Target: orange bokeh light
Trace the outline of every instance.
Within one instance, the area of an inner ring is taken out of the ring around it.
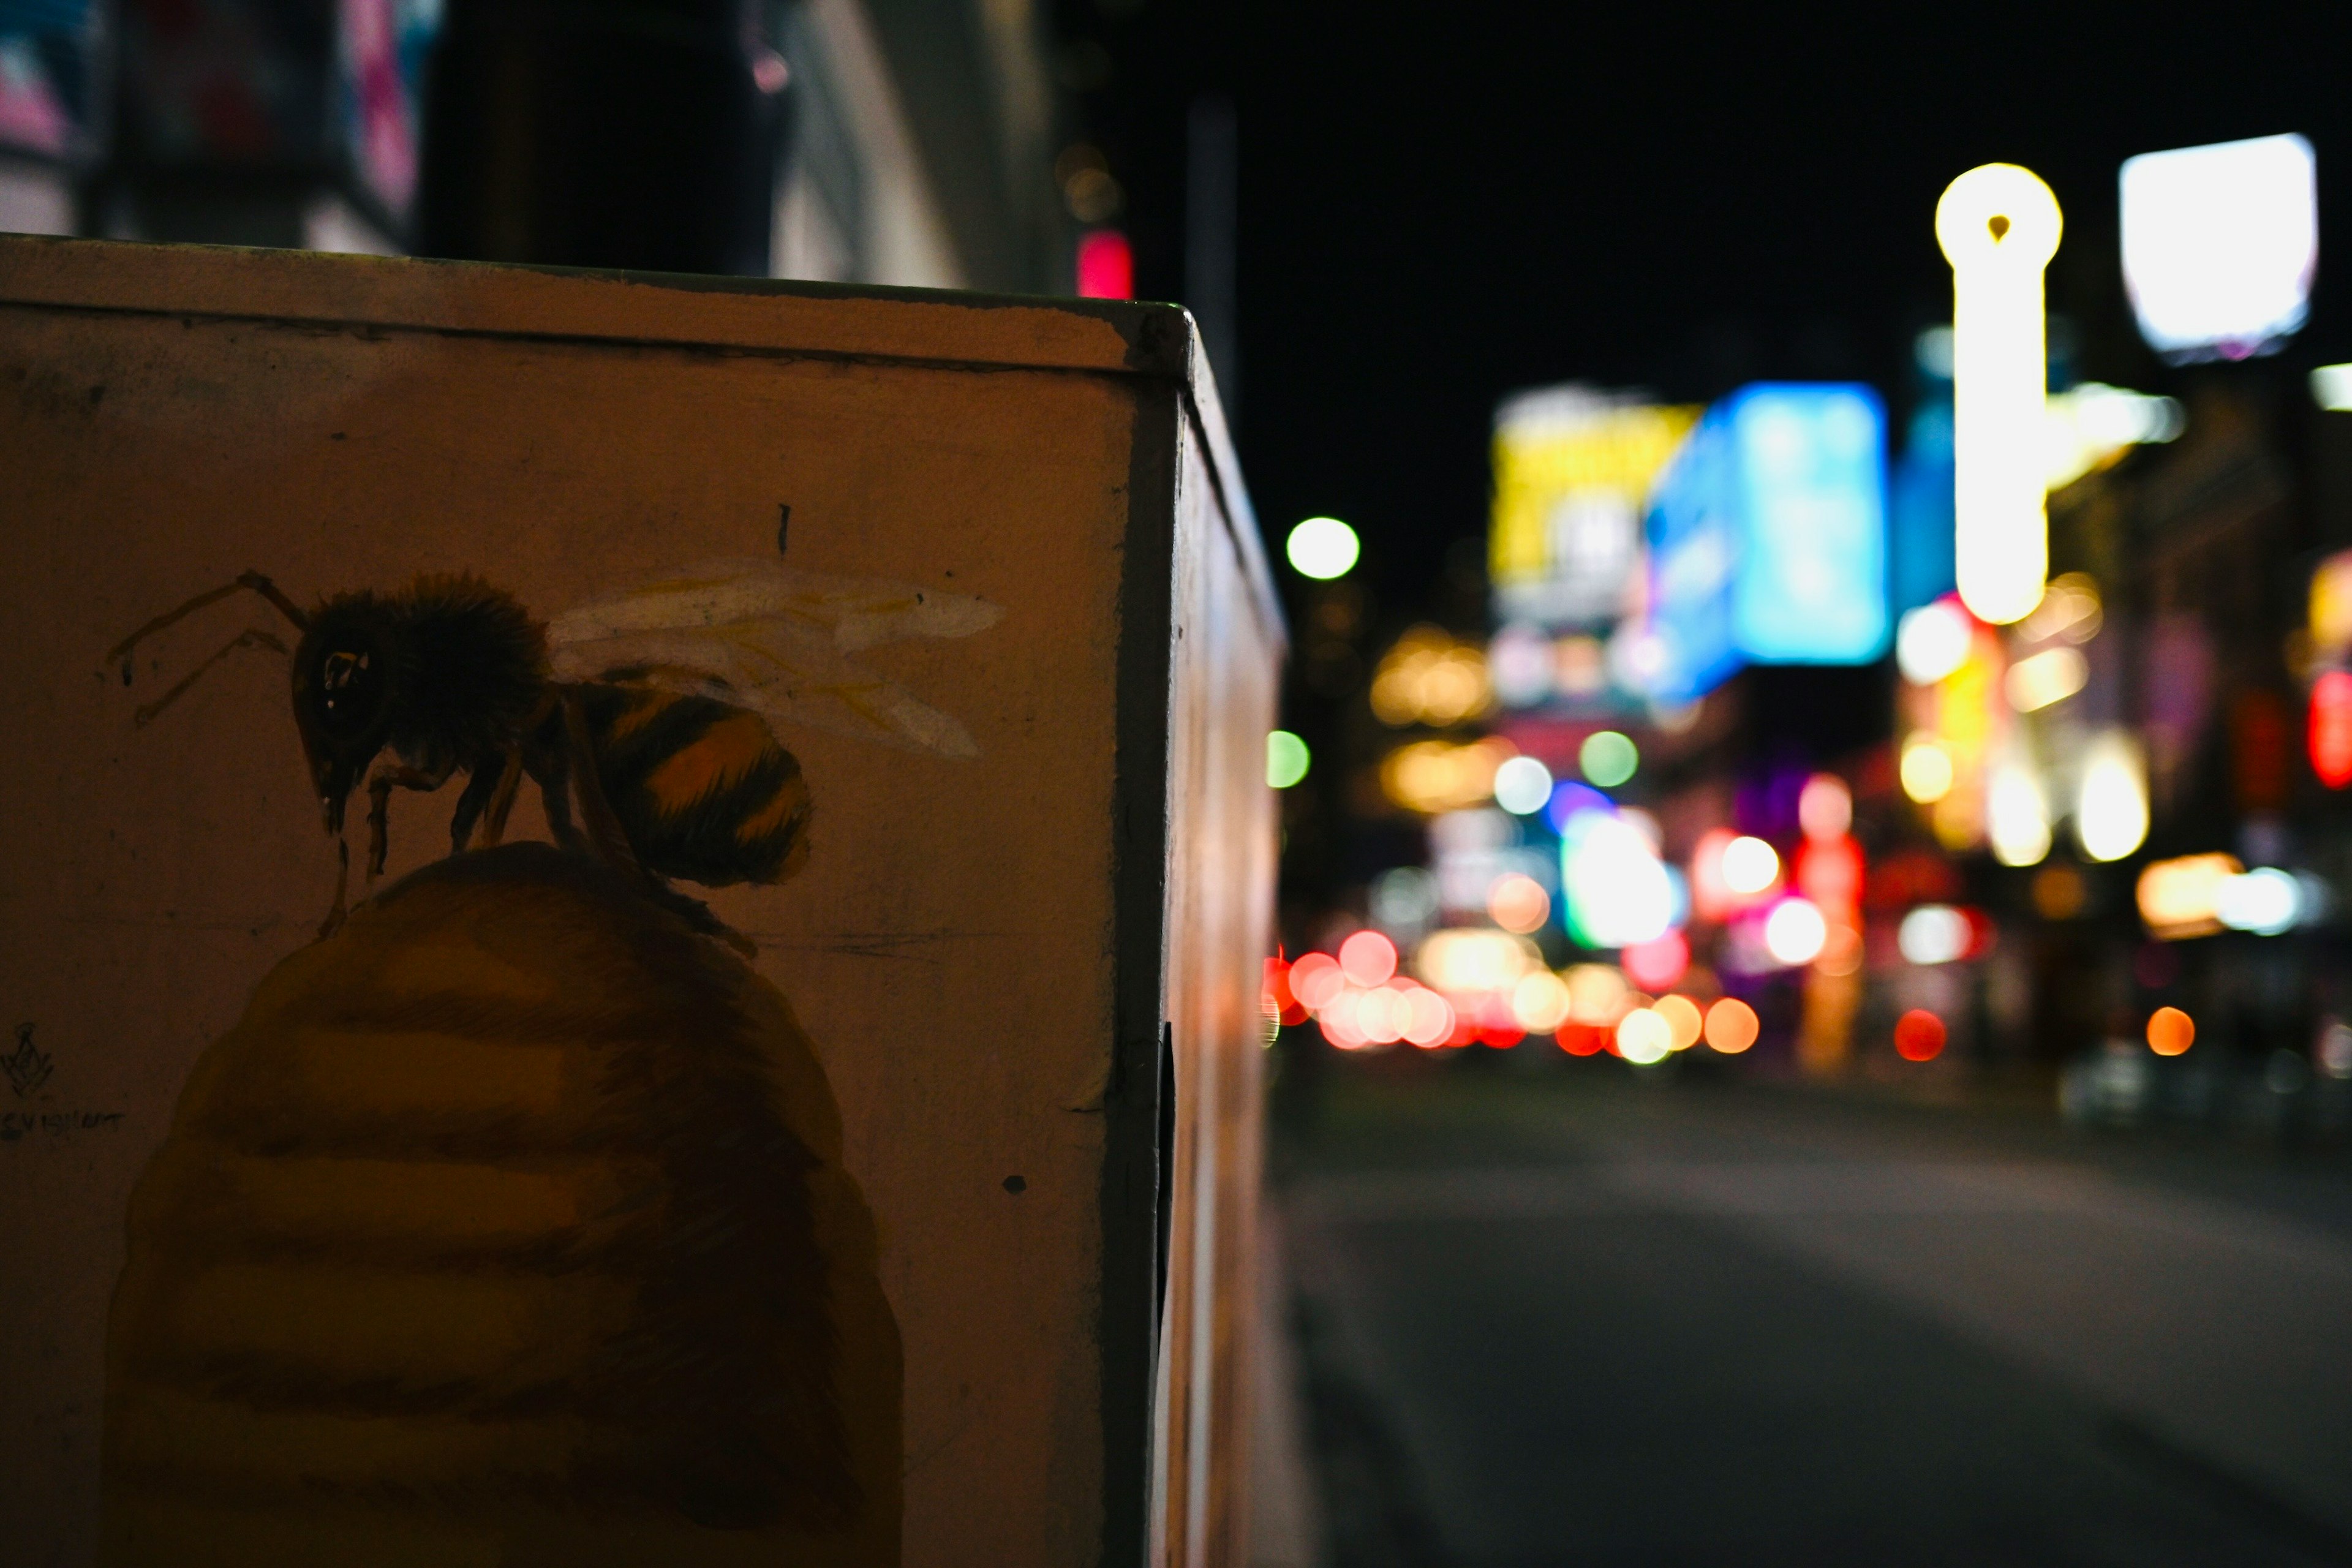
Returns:
[[[1528,934],[1541,929],[1549,916],[1551,900],[1544,887],[1524,873],[1510,873],[1497,879],[1489,892],[1487,901],[1488,911],[1497,926],[1515,934]]]
[[[1939,1055],[1947,1041],[1947,1030],[1943,1022],[1935,1013],[1923,1009],[1913,1009],[1899,1016],[1894,1029],[1894,1041],[1897,1053],[1906,1061],[1926,1062]]]
[[[1704,1017],[1696,1003],[1681,994],[1671,994],[1662,998],[1654,1005],[1654,1010],[1667,1021],[1671,1031],[1670,1048],[1676,1051],[1686,1049],[1696,1043],[1703,1036],[1705,1026]]]
[[[1759,1021],[1753,1008],[1736,998],[1727,997],[1717,1001],[1707,1010],[1704,1024],[1704,1037],[1712,1048],[1725,1054],[1738,1054],[1745,1051],[1755,1044],[1760,1030]]]
[[[2184,1054],[2192,1046],[2195,1036],[2195,1026],[2190,1016],[2179,1008],[2165,1005],[2157,1009],[2149,1017],[2147,1027],[2147,1036],[2149,1047],[2158,1056],[2176,1057]]]

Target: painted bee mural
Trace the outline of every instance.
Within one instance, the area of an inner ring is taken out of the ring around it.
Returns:
[[[874,1220],[841,1162],[840,1120],[817,1057],[782,994],[744,962],[751,944],[670,885],[777,884],[808,858],[813,792],[772,723],[805,724],[949,758],[977,752],[964,727],[861,665],[857,654],[900,637],[965,637],[997,620],[995,605],[902,584],[820,576],[764,560],[698,567],[537,623],[512,595],[473,577],[424,577],[404,591],[341,594],[308,611],[254,573],[151,621],[107,656],[128,681],[138,645],[191,614],[247,591],[272,605],[299,636],[247,630],[136,713],[148,723],[225,658],[257,647],[289,658],[294,713],[325,826],[342,849],[346,804],[366,789],[370,880],[385,866],[391,796],[465,780],[453,806],[449,855],[351,908],[343,878],[320,937],[265,979],[239,1023],[204,1053],[130,1205],[128,1256],[109,1318],[101,1561],[112,1564],[215,1562],[895,1563],[901,1463],[898,1334],[879,1283]],[[523,780],[539,789],[554,844],[499,842]]]
[[[812,803],[796,760],[776,742],[767,721],[781,720],[955,757],[977,752],[964,727],[856,662],[854,654],[901,637],[963,637],[992,625],[1002,612],[985,601],[896,584],[804,574],[772,560],[711,562],[571,610],[542,628],[510,595],[472,576],[423,576],[404,591],[343,593],[307,613],[261,573],[249,572],[152,620],[107,653],[129,685],[137,645],[194,613],[243,591],[261,596],[300,634],[291,656],[293,709],[326,826],[342,850],[345,807],[364,776],[370,799],[368,876],[380,875],[387,854],[389,802],[394,790],[436,791],[461,772],[467,775],[450,824],[452,853],[499,842],[522,776],[538,784],[557,841],[644,876],[718,886],[779,883],[803,864]],[[136,713],[149,723],[219,662],[244,647],[289,651],[272,632],[246,631]],[[341,923],[348,889],[341,883],[325,931]]]

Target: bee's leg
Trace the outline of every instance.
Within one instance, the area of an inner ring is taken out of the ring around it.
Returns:
[[[566,692],[562,704],[570,770],[574,775],[588,837],[596,853],[614,867],[650,885],[657,885],[639,862],[602,787],[584,714],[575,696]]]
[[[335,934],[346,919],[349,862],[348,841],[338,833],[337,838],[339,859],[338,880],[332,907],[320,928],[319,935],[321,940]]]
[[[482,842],[485,847],[496,847],[501,841],[509,814],[518,794],[523,772],[522,750],[518,747],[509,752],[489,800],[482,832]]]
[[[382,874],[388,853],[388,803],[392,790],[397,787],[429,793],[441,787],[457,769],[453,761],[429,772],[391,763],[378,768],[370,778],[370,847],[366,874],[371,883]]]
[[[570,800],[569,773],[563,751],[559,748],[535,749],[525,763],[526,771],[540,787],[544,813],[551,833],[561,847],[577,852],[588,853],[587,847],[572,819]]]
[[[468,782],[459,797],[454,809],[450,827],[452,856],[464,853],[472,838],[474,828],[502,779],[499,757],[494,755],[478,760],[468,768]]]

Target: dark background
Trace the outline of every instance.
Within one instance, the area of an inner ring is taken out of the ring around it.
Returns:
[[[1391,10],[1308,0],[1269,5],[1059,0],[1055,16],[1081,120],[1126,187],[1141,296],[1183,300],[1185,112],[1203,94],[1230,97],[1239,130],[1239,444],[1268,542],[1316,511],[1343,516],[1365,536],[1364,578],[1386,622],[1472,595],[1436,595],[1451,545],[1484,536],[1488,420],[1496,397],[1522,386],[1581,377],[1700,401],[1755,377],[1864,378],[1880,385],[1898,420],[1909,403],[1912,335],[1948,317],[1949,275],[1930,232],[1935,202],[1951,177],[1984,161],[2022,162],[2053,185],[2067,234],[2049,276],[2050,308],[2075,323],[2082,377],[2162,392],[2169,381],[2133,332],[2115,256],[2116,166],[2136,153],[2294,130],[2317,147],[2323,220],[2352,194],[2344,47],[2327,35],[2325,8],[1906,7],[1899,17],[1759,7],[1460,5]],[[2352,356],[2347,261],[2326,231],[2313,320],[2280,362],[2280,374]],[[1454,553],[1455,583],[1480,559],[1475,546]]]

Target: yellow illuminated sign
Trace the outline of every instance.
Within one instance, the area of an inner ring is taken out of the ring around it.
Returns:
[[[1616,615],[1627,579],[1639,560],[1642,516],[1652,483],[1688,435],[1702,410],[1634,403],[1582,387],[1564,387],[1516,397],[1498,413],[1493,451],[1495,491],[1489,538],[1490,577],[1503,615],[1556,625],[1610,618]]]

